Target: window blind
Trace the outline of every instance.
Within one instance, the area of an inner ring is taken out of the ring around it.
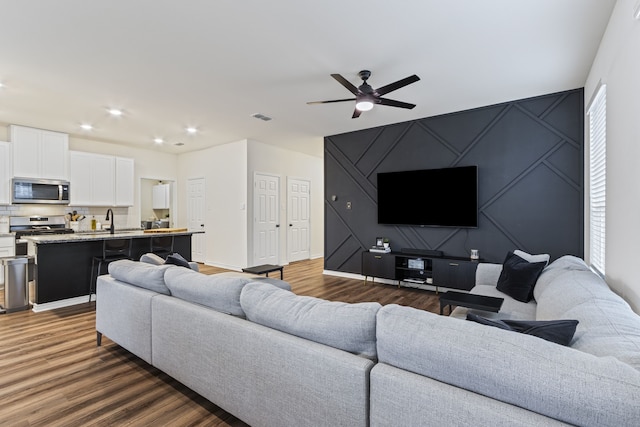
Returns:
[[[590,258],[591,267],[604,276],[605,272],[606,216],[606,85],[601,85],[588,110],[590,153],[589,185],[590,189]]]

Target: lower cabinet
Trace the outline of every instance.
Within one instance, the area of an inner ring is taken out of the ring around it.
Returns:
[[[478,263],[465,258],[433,258],[416,255],[391,253],[377,253],[366,251],[362,255],[362,274],[366,278],[371,277],[425,284],[452,289],[469,290],[475,286],[475,275]]]
[[[478,263],[472,261],[443,259],[433,259],[433,279],[434,283],[442,287],[465,290],[469,290],[475,286],[475,274]]]
[[[395,256],[383,253],[376,253],[365,251],[362,256],[362,268],[365,279],[369,277],[376,278],[374,277],[396,280]]]

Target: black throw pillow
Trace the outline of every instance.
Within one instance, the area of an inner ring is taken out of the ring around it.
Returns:
[[[535,321],[520,321],[504,319],[502,320],[491,320],[476,315],[472,313],[467,313],[467,319],[482,324],[538,337],[554,343],[566,346],[570,344],[575,332],[579,320],[569,320]]]
[[[191,268],[188,261],[178,253],[174,253],[169,255],[168,255],[165,261],[165,264],[171,264],[188,268]]]
[[[503,268],[498,281],[497,286],[498,290],[521,302],[529,302],[533,297],[533,291],[536,281],[547,263],[543,262],[531,263],[511,252],[509,252],[503,264]]]

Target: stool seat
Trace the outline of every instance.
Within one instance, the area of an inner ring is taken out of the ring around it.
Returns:
[[[89,302],[91,302],[92,295],[95,288],[95,282],[97,281],[97,277],[102,274],[102,269],[103,265],[107,266],[111,262],[124,259],[128,259],[131,260],[131,248],[132,239],[106,239],[102,241],[102,256],[96,256],[92,257],[91,275],[89,287]],[[94,271],[97,273],[94,281]]]

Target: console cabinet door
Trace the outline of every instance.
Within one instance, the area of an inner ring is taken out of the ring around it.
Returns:
[[[363,252],[362,261],[362,275],[366,276],[390,279],[395,280],[395,256],[390,254],[367,252]]]
[[[433,284],[436,286],[464,290],[471,290],[475,285],[475,275],[477,267],[477,262],[459,260],[433,259]]]

